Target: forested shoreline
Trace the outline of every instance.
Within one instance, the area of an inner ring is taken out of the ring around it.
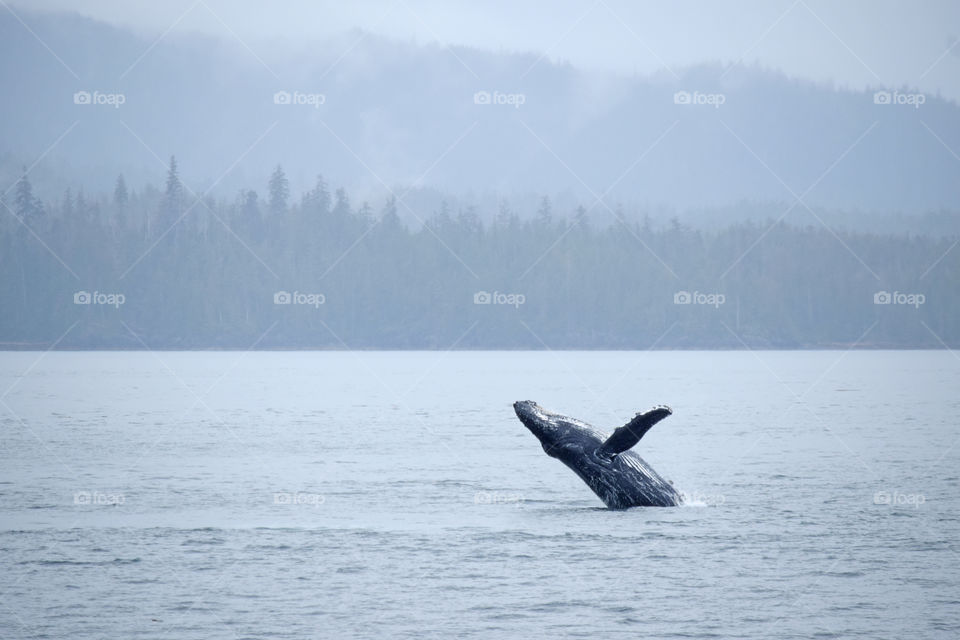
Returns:
[[[246,189],[230,200],[198,195],[186,188],[173,158],[163,187],[131,191],[120,176],[112,195],[66,191],[58,202],[39,201],[26,175],[2,198],[0,347],[46,349],[298,349],[555,349],[938,348],[960,345],[960,256],[955,237],[835,231],[804,212],[764,223],[742,222],[709,231],[627,218],[600,205],[558,212],[545,197],[536,212],[514,211],[503,201],[494,221],[485,223],[474,209],[413,211],[394,196],[383,203],[353,203],[345,189],[332,189],[319,177],[314,188],[295,197],[280,166],[269,179],[265,196]]]

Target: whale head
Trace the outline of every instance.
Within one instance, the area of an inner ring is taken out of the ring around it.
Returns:
[[[532,400],[516,401],[513,406],[517,416],[524,425],[537,437],[545,451],[549,454],[566,431],[558,419],[560,416],[542,407]]]

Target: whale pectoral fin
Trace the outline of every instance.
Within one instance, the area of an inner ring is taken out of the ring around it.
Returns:
[[[672,414],[672,410],[664,404],[643,413],[639,413],[627,424],[615,430],[607,440],[598,448],[597,453],[602,457],[611,458],[635,446],[649,429],[663,419]]]

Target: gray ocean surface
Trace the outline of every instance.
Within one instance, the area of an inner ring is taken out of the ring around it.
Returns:
[[[0,638],[296,638],[609,637],[704,638],[960,638],[960,479],[960,359],[948,351],[802,352],[95,352],[0,352]],[[675,412],[638,443],[636,451],[688,496],[688,506],[609,511],[571,471],[546,454],[513,414],[511,402],[526,398],[610,430],[652,404],[667,403]]]

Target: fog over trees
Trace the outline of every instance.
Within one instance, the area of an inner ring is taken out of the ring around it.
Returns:
[[[175,31],[158,38],[72,14],[0,11],[0,83],[9,90],[0,101],[0,188],[0,312],[0,344],[10,348],[517,348],[551,349],[929,347],[959,344],[960,222],[960,106],[953,100],[906,86],[857,89],[814,83],[750,64],[705,64],[646,76],[583,70],[542,55],[394,41],[367,32],[266,48]]]

